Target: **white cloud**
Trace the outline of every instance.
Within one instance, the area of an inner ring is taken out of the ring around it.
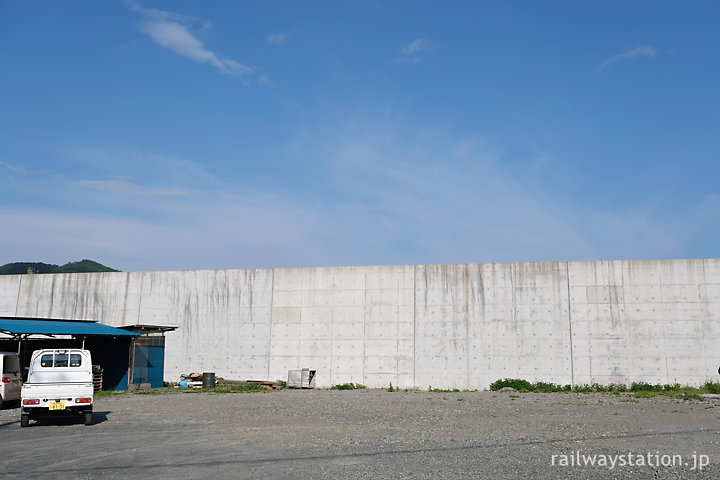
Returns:
[[[604,60],[599,67],[600,70],[607,68],[611,64],[618,61],[641,57],[655,57],[658,51],[654,48],[646,46],[640,46],[609,58]]]
[[[430,46],[430,42],[427,39],[421,38],[411,41],[407,46],[406,46],[401,49],[400,53],[408,55],[414,54],[420,52],[429,50]]]
[[[269,44],[276,45],[280,45],[286,42],[287,39],[291,32],[282,32],[270,34],[266,36],[266,40]]]
[[[213,51],[205,47],[199,39],[189,31],[187,24],[199,20],[194,18],[159,10],[145,8],[134,2],[130,7],[144,16],[141,31],[149,36],[154,42],[163,47],[171,50],[180,55],[195,61],[212,65],[224,73],[242,76],[252,73],[251,68],[234,60],[221,57]],[[203,22],[203,29],[211,28],[209,23]]]
[[[419,54],[423,52],[427,52],[431,50],[432,46],[428,39],[420,38],[412,41],[400,50],[400,56],[395,59],[395,63],[415,63],[419,62],[423,59]]]

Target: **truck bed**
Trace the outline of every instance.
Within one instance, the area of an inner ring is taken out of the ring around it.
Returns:
[[[69,382],[67,383],[27,383],[22,386],[22,399],[31,398],[52,399],[68,397],[93,397],[93,383],[81,383]]]

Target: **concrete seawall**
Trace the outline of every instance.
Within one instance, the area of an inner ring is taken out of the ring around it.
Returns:
[[[235,379],[285,379],[288,369],[308,367],[318,370],[318,387],[353,381],[373,387],[398,386],[484,389],[497,378],[511,377],[568,384],[648,382],[694,384],[716,379],[720,360],[720,259],[623,261],[307,268],[283,269],[223,270],[0,276],[0,315],[97,320],[112,326],[138,324],[178,325],[180,329],[167,335],[166,379],[192,371],[215,371],[218,376]]]

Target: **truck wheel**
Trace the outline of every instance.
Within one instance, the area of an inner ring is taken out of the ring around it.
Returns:
[[[2,409],[4,405],[4,402],[1,395],[0,396],[0,409]]]
[[[87,425],[91,425],[93,420],[93,415],[92,411],[89,411],[84,413],[84,424]]]
[[[29,414],[22,414],[21,417],[20,422],[20,426],[23,427],[27,427],[29,424]]]

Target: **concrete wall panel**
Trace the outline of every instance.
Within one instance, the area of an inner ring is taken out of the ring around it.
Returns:
[[[13,316],[17,316],[17,305],[20,298],[20,286],[23,276],[15,275],[10,276],[0,276],[0,315]]]
[[[636,381],[697,384],[716,377],[720,336],[720,259],[700,260],[624,261],[357,267],[42,275],[0,277],[0,315],[97,320],[116,326],[140,323],[179,326],[178,330],[167,335],[166,379],[192,371],[215,371],[220,377],[244,379],[286,379],[288,370],[306,367],[317,369],[319,387],[352,381],[383,388],[391,384],[404,388],[485,388],[495,379],[511,377],[567,383],[622,383]]]

